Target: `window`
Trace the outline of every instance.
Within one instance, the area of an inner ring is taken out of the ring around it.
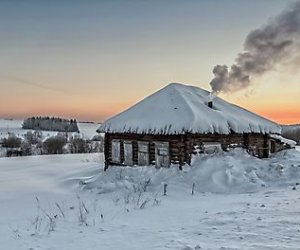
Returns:
[[[157,167],[169,167],[170,163],[169,145],[169,143],[167,142],[155,142],[155,163]]]
[[[112,162],[120,163],[120,140],[112,140],[112,149],[111,149]]]
[[[124,164],[129,166],[133,165],[133,151],[132,142],[130,141],[124,141]]]
[[[204,153],[209,154],[219,153],[222,152],[222,147],[220,143],[214,142],[205,142],[204,144],[203,142]]]
[[[157,150],[157,154],[160,156],[168,156],[168,148],[158,148]]]
[[[147,142],[138,142],[138,164],[143,166],[145,165],[149,165],[149,143]]]

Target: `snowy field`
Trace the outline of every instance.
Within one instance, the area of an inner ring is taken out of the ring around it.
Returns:
[[[125,168],[115,167],[103,172],[103,154],[93,154],[21,157],[0,159],[0,249],[9,250],[39,250],[125,249],[131,250],[150,249],[177,249],[181,250],[210,249],[300,249],[300,152],[293,150],[282,152],[266,160],[256,159],[239,150],[217,156],[195,158],[192,167],[186,167],[181,171],[174,167],[167,169],[156,169],[152,167]],[[162,195],[164,184],[168,184],[166,196]],[[195,194],[190,193],[195,182]]]
[[[17,135],[18,136],[23,137],[29,130],[22,129],[22,126],[23,120],[10,120],[0,119],[0,138],[6,137],[8,133],[13,133]],[[96,131],[100,125],[99,124],[91,123],[78,123],[78,127],[80,131],[80,134],[86,139],[90,139],[98,133]],[[47,137],[56,135],[58,133],[55,131],[43,131],[44,138],[45,137]]]

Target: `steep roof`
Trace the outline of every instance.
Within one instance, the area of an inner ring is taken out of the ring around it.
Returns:
[[[155,134],[180,134],[188,132],[191,133],[209,133],[228,134],[232,131],[238,133],[247,133],[251,132],[258,133],[281,133],[281,127],[273,122],[233,104],[229,103],[218,97],[213,98],[213,108],[208,107],[207,103],[210,99],[210,92],[195,86],[189,86],[177,83],[172,83],[147,97],[130,108],[109,119],[102,124],[97,132],[122,133]]]

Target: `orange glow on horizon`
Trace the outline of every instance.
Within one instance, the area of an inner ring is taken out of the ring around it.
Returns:
[[[277,109],[275,110],[256,110],[258,111],[253,110],[253,111],[262,116],[266,118],[276,122],[280,124],[287,124],[285,125],[294,124],[300,124],[300,110],[292,109]]]
[[[125,108],[120,107],[114,108],[110,108],[110,110],[92,110],[80,112],[80,110],[74,111],[67,110],[63,111],[47,110],[44,109],[32,111],[27,113],[21,113],[15,112],[17,113],[4,114],[6,113],[0,114],[0,117],[8,118],[21,119],[32,116],[57,116],[67,118],[75,118],[79,121],[87,121],[102,122],[111,117],[127,109],[128,107],[127,104]],[[253,110],[251,111],[258,114],[261,116],[271,120],[280,124],[300,124],[300,111],[287,111],[281,112],[269,110]]]
[[[129,108],[136,103],[135,101],[129,102],[120,103],[122,102],[111,104],[94,104],[92,105],[88,104],[78,107],[71,107],[71,105],[65,105],[62,109],[60,105],[34,107],[20,108],[9,113],[0,113],[0,117],[9,118],[13,118],[17,119],[20,118],[24,118],[32,116],[56,116],[68,118],[75,118],[80,121],[87,121],[102,122],[111,117]],[[279,108],[274,107],[262,109],[256,106],[254,107],[245,107],[248,105],[239,105],[245,108],[252,112],[259,114],[261,116],[271,120],[280,124],[300,124],[300,111],[293,107]]]
[[[60,96],[56,95],[48,96],[44,96],[37,93],[34,98],[29,101],[26,95],[19,96],[17,101],[12,101],[14,105],[10,104],[9,108],[1,110],[1,107],[7,106],[7,102],[0,100],[0,117],[7,118],[21,119],[32,116],[56,116],[76,119],[79,121],[87,121],[102,122],[111,117],[129,108],[150,94],[164,86],[147,89],[140,88],[133,92],[125,92],[125,88],[118,92],[118,96],[112,95],[107,88],[105,94],[100,97],[90,95],[89,97],[85,96]],[[298,107],[296,96],[299,94],[294,90],[294,96],[290,95],[291,98],[283,99],[279,96],[270,95],[263,95],[264,91],[258,91],[259,95],[253,95],[249,98],[242,95],[221,95],[221,98],[251,111],[280,124],[300,124],[300,111]],[[20,91],[18,88],[16,91]]]
[[[57,105],[48,106],[38,106],[38,107],[30,105],[26,107],[21,107],[16,110],[11,109],[9,113],[4,112],[0,112],[0,118],[5,118],[22,119],[33,116],[50,116],[66,118],[74,118],[80,121],[85,121],[102,122],[111,117],[125,110],[134,104],[126,102],[126,103],[105,104],[102,103],[97,105],[98,104],[89,105],[91,104],[86,104],[82,106],[71,107],[71,105],[65,105],[61,106]]]

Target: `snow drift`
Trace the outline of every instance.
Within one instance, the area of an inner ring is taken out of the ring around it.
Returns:
[[[155,169],[155,166],[137,167],[113,167],[89,179],[85,179],[83,185],[85,189],[96,189],[98,193],[105,193],[129,190],[133,189],[135,185],[147,185],[147,190],[151,192],[162,192],[164,183],[168,183],[169,190],[185,189],[187,193],[191,191],[192,184],[194,183],[196,191],[201,192],[224,193],[245,193],[257,191],[265,187],[272,186],[289,185],[296,182],[300,177],[300,152],[293,150],[286,150],[278,153],[267,159],[259,159],[250,155],[245,151],[241,149],[236,149],[229,152],[224,152],[217,155],[199,155],[194,157],[191,166],[186,165],[181,172],[177,167]]]

